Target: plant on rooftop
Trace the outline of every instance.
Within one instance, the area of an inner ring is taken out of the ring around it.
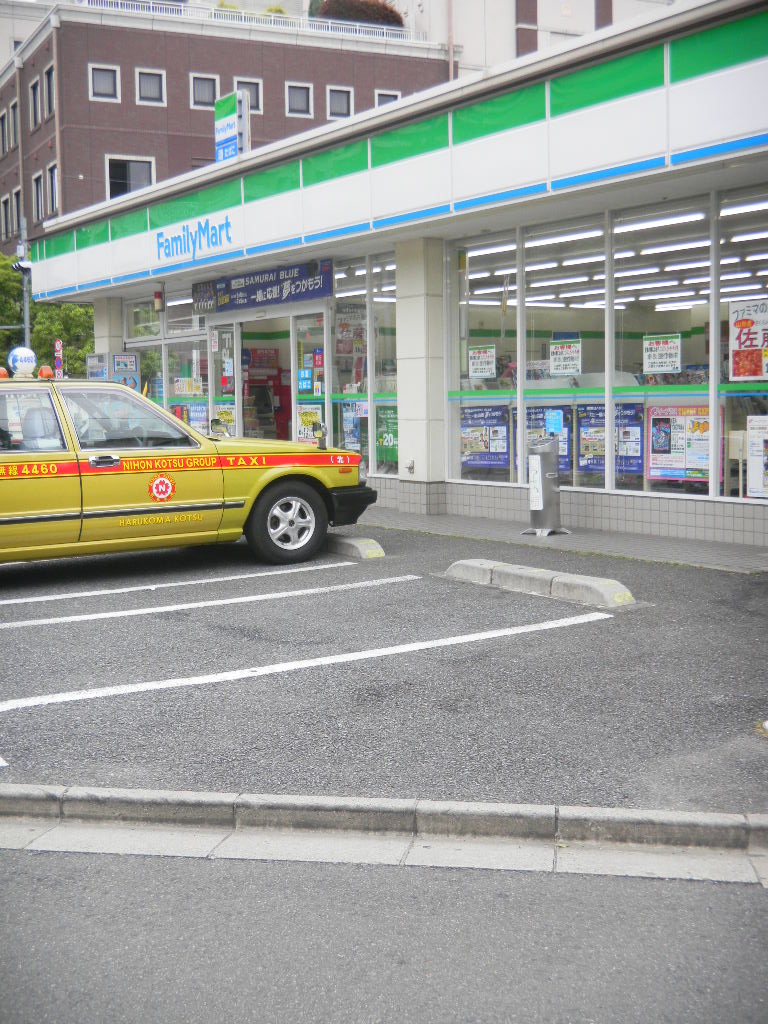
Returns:
[[[317,12],[317,17],[339,20],[367,23],[373,23],[397,25],[402,27],[404,23],[402,16],[392,5],[384,0],[324,0]]]

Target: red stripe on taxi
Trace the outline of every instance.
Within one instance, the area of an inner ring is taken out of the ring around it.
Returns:
[[[43,461],[18,462],[0,464],[0,479],[17,480],[27,480],[37,478],[75,476],[79,474],[78,462]]]

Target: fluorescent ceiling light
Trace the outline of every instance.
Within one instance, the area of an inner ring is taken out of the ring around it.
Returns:
[[[604,294],[605,288],[599,288],[588,289],[569,291],[560,291],[560,297],[577,297],[591,295]]]
[[[755,232],[749,232],[735,235],[731,237],[730,241],[734,243],[768,238],[768,231],[759,231]]]
[[[719,260],[721,265],[740,263],[740,257],[736,256],[731,256],[729,257],[723,257]]]
[[[498,307],[501,305],[500,301],[492,300],[470,300],[468,305],[475,306],[479,306]]]
[[[562,266],[574,266],[584,264],[603,262],[605,261],[605,254],[596,254],[594,255],[567,258],[562,261]]]
[[[664,286],[672,286],[680,284],[679,280],[675,278],[669,279],[659,279],[651,281],[639,281],[628,284],[622,285],[617,289],[621,292],[648,289],[657,289]]]
[[[725,293],[736,292],[744,292],[754,290],[760,290],[763,286],[760,284],[754,283],[752,284],[743,284],[728,286],[724,286],[720,288],[720,291]]]
[[[366,268],[357,268],[355,271],[355,276],[365,276],[367,273]]]
[[[708,260],[695,260],[669,264],[664,267],[665,272],[676,271],[709,267],[712,261]]]
[[[723,280],[732,280],[743,279],[751,277],[752,275],[750,271],[738,271],[734,272],[730,272],[721,274],[720,279]]]
[[[671,243],[655,246],[647,247],[640,250],[641,255],[650,255],[668,252],[683,251],[688,249],[705,248],[709,248],[711,243],[709,239],[675,243]]]
[[[643,275],[659,273],[661,268],[657,266],[643,268],[631,269],[615,272],[614,277],[618,278],[639,276]]]
[[[353,289],[351,290],[345,290],[337,291],[336,294],[337,297],[348,297],[364,295],[366,294],[366,289]]]
[[[653,228],[700,221],[705,219],[705,214],[702,212],[692,212],[692,213],[676,215],[632,223],[622,224],[614,227],[614,234],[620,234],[629,232],[649,230]]]
[[[395,271],[397,267],[396,263],[386,264],[385,269],[387,271]]]
[[[756,294],[753,293],[749,294],[742,294],[728,295],[727,297],[728,301],[743,301],[747,302],[762,301],[768,299],[768,295],[764,293]]]
[[[704,276],[699,276],[684,278],[682,284],[690,284],[709,283],[710,279],[709,275],[702,275]]]
[[[768,210],[768,200],[762,200],[729,207],[722,207],[720,213],[720,217],[725,217],[764,210]]]
[[[491,286],[479,288],[475,289],[472,294],[475,295],[492,294],[496,294],[503,293],[504,287],[500,285],[498,286]]]
[[[656,301],[660,299],[668,299],[685,297],[689,296],[693,296],[697,293],[692,289],[681,290],[659,293],[655,295],[644,295],[637,297],[642,301]]]
[[[397,301],[395,297],[379,296],[374,296],[373,301],[379,303],[394,303]]]
[[[588,275],[575,275],[545,280],[529,283],[529,287],[533,288],[544,287],[549,287],[564,284],[571,284],[587,282],[589,279]]]
[[[756,272],[756,276],[768,276],[768,269],[764,269]]]
[[[594,309],[605,309],[605,300],[594,300],[581,303],[569,303],[569,308]],[[615,304],[613,308],[616,310],[625,310],[626,306],[622,304]]]
[[[533,272],[543,270],[556,268],[558,265],[558,261],[544,261],[546,262],[527,264],[525,267],[526,272]]]
[[[467,279],[472,280],[487,278],[491,277],[490,271],[479,271],[469,274]]]
[[[182,298],[172,299],[166,300],[166,306],[169,307],[180,305],[190,304],[192,300],[191,296]]]
[[[603,229],[593,229],[588,231],[577,232],[526,240],[525,245],[525,249],[585,239],[603,237]]]
[[[630,258],[636,255],[636,252],[633,250],[623,250],[621,251],[616,251],[614,254],[614,259],[623,259]]]
[[[516,275],[516,267],[510,267],[506,268],[502,268],[498,270],[494,271],[494,276],[507,276]]]
[[[655,309],[656,311],[669,310],[679,310],[690,309],[694,306],[699,305],[706,304],[705,300],[693,300],[689,302],[677,302],[663,303],[656,305]]]
[[[556,298],[556,293],[548,293],[546,294],[533,296],[531,297],[526,297],[526,304],[530,301],[539,302],[548,300],[552,300]]]
[[[468,258],[473,258],[479,256],[514,251],[516,250],[516,243],[476,249],[467,251]]]
[[[768,252],[764,253],[759,253],[747,255],[744,259],[748,262],[757,261],[763,261],[768,260]]]
[[[334,278],[337,280],[342,279],[346,279],[347,275],[345,271],[338,271],[334,273]]]
[[[380,288],[382,292],[395,291],[396,289],[396,285],[392,284],[388,285],[384,285]]]

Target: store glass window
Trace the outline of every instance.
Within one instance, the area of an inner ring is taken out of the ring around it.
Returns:
[[[614,217],[613,236],[615,307],[615,377],[613,390],[616,430],[616,488],[674,493],[707,494],[709,486],[709,304],[711,281],[709,197],[700,197],[687,202],[619,211]],[[728,286],[730,262],[720,266]]]
[[[370,284],[369,266],[372,261],[358,260],[346,262],[337,261],[335,265],[336,296],[334,326],[332,334],[332,396],[334,440],[348,450],[360,451],[368,465],[369,461],[368,394],[368,295]]]
[[[740,497],[748,499],[768,499],[768,189],[727,193],[721,195],[719,227],[721,242],[720,333],[720,381],[718,389],[719,407],[723,425],[723,462],[719,492],[727,497]]]
[[[139,300],[125,300],[123,304],[124,324],[124,335],[127,340],[142,339],[160,337],[160,317],[154,306],[154,302],[152,298]]]
[[[209,429],[208,382],[208,372],[207,339],[201,338],[168,346],[168,387],[167,408],[180,419],[197,429],[205,432]]]
[[[396,323],[396,292],[395,288],[396,268],[394,253],[386,253],[371,260],[372,295],[373,364],[374,370],[372,385],[373,401],[373,417],[370,427],[375,443],[373,447],[371,463],[377,473],[398,474],[398,415]]]
[[[205,315],[199,314],[194,311],[191,293],[169,293],[166,298],[166,336],[171,337],[190,334],[205,330],[206,324]]]

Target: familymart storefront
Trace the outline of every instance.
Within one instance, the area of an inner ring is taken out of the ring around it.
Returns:
[[[768,91],[768,14],[755,3],[715,0],[662,19],[468,82],[460,82],[186,177],[50,225],[45,240],[33,246],[33,287],[38,298],[94,301],[101,374],[134,368],[138,387],[196,426],[218,417],[239,435],[305,438],[314,419],[325,423],[332,442],[363,452],[383,504],[421,512],[456,512],[521,521],[528,518],[527,444],[544,433],[558,435],[563,520],[569,525],[768,544],[768,112],[756,99]]]

